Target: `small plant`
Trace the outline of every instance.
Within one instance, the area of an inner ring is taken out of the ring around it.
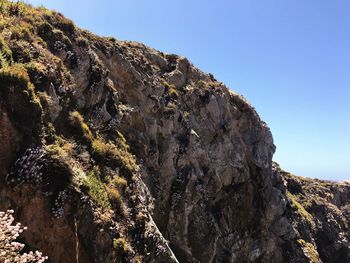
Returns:
[[[127,253],[128,251],[128,245],[125,239],[125,238],[120,237],[122,238],[114,239],[113,241],[113,245],[115,249],[116,249],[118,253]]]
[[[127,150],[128,151],[130,147],[129,146],[126,139],[122,133],[118,131],[117,130],[118,145],[125,150]]]
[[[24,153],[19,159],[17,159],[13,168],[6,178],[7,182],[14,184],[30,183],[34,184],[38,184],[42,182],[43,176],[42,169],[46,161],[46,152],[41,148],[28,148]]]
[[[105,185],[103,183],[100,178],[98,172],[96,170],[92,171],[88,174],[86,182],[87,182],[87,186],[89,187],[89,194],[92,199],[100,206],[105,209],[111,209],[111,207]]]
[[[177,90],[173,87],[171,87],[169,91],[169,94],[171,98],[176,99],[177,99],[179,95],[178,94]]]
[[[123,178],[119,176],[117,176],[113,177],[113,178],[110,183],[112,184],[110,185],[112,185],[118,189],[124,189],[127,185],[127,183],[126,179]]]
[[[118,209],[118,211],[119,211],[124,215],[126,214],[126,210],[122,197],[120,193],[117,189],[113,188],[114,187],[107,186],[107,191],[109,199],[112,205]]]
[[[311,261],[312,262],[316,263],[320,263],[322,262],[320,259],[319,253],[317,251],[315,247],[312,243],[306,242],[306,241],[302,239],[298,239],[297,241],[301,246],[304,252],[309,258]]]
[[[11,49],[10,49],[5,41],[1,36],[0,34],[0,50],[4,57],[5,57],[6,61],[10,62],[11,64],[12,60],[12,53]]]
[[[305,209],[298,201],[296,197],[297,196],[295,196],[289,192],[287,192],[287,195],[288,197],[291,201],[291,206],[300,216],[304,218],[311,228],[315,228],[316,227],[313,216],[307,211]]]
[[[77,131],[80,137],[81,135],[85,141],[89,143],[91,143],[93,139],[93,136],[91,131],[87,124],[85,123],[84,119],[81,114],[77,111],[74,111],[69,113],[69,117],[70,123]]]
[[[42,255],[42,253],[38,251],[25,253],[21,253],[25,245],[16,241],[20,234],[28,228],[23,226],[19,223],[13,225],[14,219],[13,215],[14,211],[12,210],[8,210],[5,212],[0,212],[0,258],[1,262],[8,263],[16,262],[17,263],[25,262],[40,263],[45,261],[49,258]]]
[[[83,37],[78,37],[76,40],[78,46],[84,48],[88,47],[89,44],[87,39]]]
[[[16,2],[10,4],[8,10],[9,14],[13,16],[20,16],[24,14],[26,10],[26,6],[24,2],[22,1],[17,0]]]
[[[133,172],[137,170],[137,166],[134,157],[128,151],[126,147],[118,147],[112,143],[108,143],[104,142],[101,138],[97,138],[92,141],[92,150],[98,160],[103,160],[112,164],[120,167],[122,173],[127,176],[131,176]]]
[[[52,23],[64,32],[66,32],[69,34],[74,34],[75,30],[75,26],[73,22],[62,15],[61,13],[57,12],[53,12],[52,16],[51,17]]]
[[[110,150],[110,145],[106,143],[101,139],[97,138],[92,141],[92,150],[94,154],[95,154],[98,159],[101,159],[106,158]]]
[[[188,111],[185,111],[183,115],[183,116],[185,120],[189,120],[190,114]]]
[[[26,70],[22,64],[15,64],[10,66],[0,69],[0,81],[5,82],[9,85],[18,85],[22,88],[28,89],[30,81],[28,74]]]
[[[8,66],[8,62],[6,57],[4,53],[0,50],[0,68],[3,68]]]
[[[33,41],[32,40],[32,36],[31,29],[32,31],[32,26],[27,23],[23,22],[22,22],[10,28],[11,34],[11,39],[20,40],[25,40],[29,42]]]

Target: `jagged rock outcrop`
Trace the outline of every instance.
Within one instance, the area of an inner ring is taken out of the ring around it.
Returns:
[[[272,160],[275,149],[270,131],[251,105],[241,96],[231,91],[211,75],[199,71],[185,58],[160,52],[138,43],[99,37],[76,27],[59,13],[5,2],[1,11],[2,16],[0,50],[1,65],[0,74],[0,210],[15,208],[17,219],[30,228],[23,236],[29,245],[44,252],[52,262],[349,262],[349,183],[338,184],[299,178],[282,171]]]

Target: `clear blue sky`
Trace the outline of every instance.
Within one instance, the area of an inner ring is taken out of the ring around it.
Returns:
[[[165,52],[183,55],[189,58],[193,64],[205,71],[213,73],[218,80],[222,81],[232,89],[244,95],[256,108],[263,120],[267,122],[272,131],[277,149],[274,159],[285,169],[299,175],[334,180],[350,179],[350,12],[350,0],[215,0],[179,0],[175,1],[155,0],[98,0],[29,0],[34,5],[42,4],[51,9],[56,9],[74,21],[79,26],[101,35],[113,36],[119,39],[138,41]]]

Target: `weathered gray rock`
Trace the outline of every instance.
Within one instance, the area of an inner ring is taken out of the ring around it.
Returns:
[[[324,262],[349,262],[349,214],[350,187],[348,183],[339,184],[298,178],[282,171],[272,160],[275,148],[270,130],[254,109],[244,98],[193,66],[186,58],[162,53],[139,43],[97,37],[72,26],[59,14],[43,15],[51,26],[68,36],[71,42],[62,47],[62,40],[43,39],[44,35],[29,44],[40,56],[30,58],[45,69],[30,78],[35,87],[34,95],[45,94],[36,104],[21,91],[15,112],[9,90],[15,88],[4,81],[0,82],[0,183],[0,209],[15,206],[19,219],[32,229],[25,237],[27,242],[50,256],[53,262],[72,262],[80,257],[82,262]],[[45,147],[55,152],[48,157],[44,172],[47,177],[44,186],[23,182],[15,186],[8,182],[6,175],[13,169],[15,162],[28,147]],[[97,178],[108,193],[108,200],[118,204],[105,208],[99,206],[89,193],[90,186],[85,186],[89,173],[99,173]],[[52,193],[67,191],[72,195],[64,204],[64,214],[62,219],[51,218],[51,206],[59,199],[43,194],[46,186]],[[112,177],[121,175],[127,183],[125,188],[112,188]],[[70,116],[73,111],[79,116],[81,130],[72,124]],[[35,24],[32,31],[40,35],[42,28]],[[117,241],[123,237],[127,248]],[[28,118],[28,112],[33,112],[33,118]],[[6,39],[9,45],[15,41]]]

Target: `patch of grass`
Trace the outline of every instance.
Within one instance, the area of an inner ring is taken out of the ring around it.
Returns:
[[[296,197],[297,196],[295,196],[289,192],[287,192],[287,195],[288,197],[291,201],[291,207],[296,210],[298,214],[306,220],[310,226],[310,227],[314,228],[316,227],[313,216],[308,212],[305,209],[298,201]]]
[[[54,28],[53,28],[51,24],[46,21],[38,21],[36,25],[37,31],[37,32],[42,39],[47,40],[51,40],[53,38],[53,34],[52,32]]]
[[[0,13],[12,16],[21,16],[25,14],[29,6],[24,3],[24,1],[9,1],[4,0],[0,1]]]
[[[62,31],[58,29],[53,29],[52,34],[53,32],[53,36],[55,40],[58,40],[62,42],[68,46],[69,47],[73,46],[72,45],[71,41],[70,40],[63,32],[64,31]]]
[[[87,185],[89,188],[89,194],[92,199],[100,206],[105,209],[111,209],[111,204],[110,204],[106,188],[104,184],[101,180],[99,174],[94,170],[89,173],[86,180]]]
[[[77,111],[74,111],[69,113],[69,120],[71,125],[75,128],[78,133],[79,136],[83,136],[82,137],[87,143],[91,143],[93,140],[93,135],[89,127],[85,122],[84,119],[81,114]]]
[[[103,161],[109,162],[119,167],[122,173],[127,176],[132,176],[132,173],[137,170],[137,166],[133,155],[130,154],[127,149],[119,147],[111,143],[104,142],[101,138],[97,138],[92,141],[92,150],[98,160]]]
[[[176,89],[172,87],[171,87],[169,91],[169,94],[171,98],[176,99],[178,98],[178,93]]]
[[[125,238],[119,237],[121,238],[115,239],[113,241],[113,246],[117,251],[119,253],[124,254],[122,253],[127,253],[129,249],[128,247],[127,240],[126,242]]]
[[[0,51],[2,55],[4,61],[5,60],[4,64],[8,65],[8,64],[12,63],[12,52],[10,48],[8,46],[4,39],[3,39],[0,34]]]
[[[3,68],[8,66],[8,62],[6,57],[2,51],[0,49],[0,68]]]
[[[167,81],[163,80],[163,85],[165,89],[169,94],[171,98],[176,99],[178,98],[178,91],[176,90],[176,86],[172,84],[169,84]]]
[[[69,34],[74,34],[75,32],[75,26],[72,20],[68,19],[58,12],[53,12],[51,18],[53,24],[61,30]]]
[[[121,194],[117,189],[113,187],[107,186],[107,192],[110,202],[114,208],[115,206],[121,214],[125,215],[126,213],[126,208]]]
[[[127,180],[122,177],[118,175],[113,177],[110,183],[112,185],[118,189],[125,189],[125,188],[127,185]]]
[[[54,144],[48,145],[46,148],[47,152],[48,152],[52,155],[54,155],[61,159],[67,160],[68,161],[70,159],[74,152],[75,144],[60,137],[57,137],[56,139],[56,143]]]
[[[124,136],[121,132],[117,131],[118,145],[122,148],[128,151],[130,147],[129,146],[127,142],[127,141]]]
[[[36,61],[32,61],[24,65],[29,75],[31,80],[35,82],[35,80],[40,80],[41,83],[41,78],[43,78],[47,72],[47,68],[46,65],[43,64]]]
[[[110,145],[104,142],[102,139],[98,138],[93,140],[91,145],[93,153],[94,153],[95,157],[96,157],[101,160],[102,160],[107,157],[108,154],[110,150]]]
[[[219,82],[209,81],[210,82],[201,80],[196,83],[196,86],[201,89],[208,90],[210,88],[214,88],[221,85],[220,84]]]
[[[306,241],[302,239],[298,239],[297,242],[301,245],[304,252],[307,256],[308,256],[312,263],[321,263],[322,261],[320,259],[319,253],[317,251],[315,247],[312,243],[306,242]]]
[[[83,37],[78,37],[76,40],[78,46],[84,48],[88,47],[89,43],[87,39]]]
[[[6,67],[2,68],[0,71],[0,79],[5,82],[9,85],[17,85],[24,89],[28,89],[30,85],[30,80],[28,74],[26,70],[22,64],[13,64],[13,65]]]
[[[22,21],[17,24],[10,27],[11,37],[11,39],[18,40],[25,40],[29,42],[32,42],[33,40],[33,35],[32,30],[33,32],[33,27],[28,23]]]

